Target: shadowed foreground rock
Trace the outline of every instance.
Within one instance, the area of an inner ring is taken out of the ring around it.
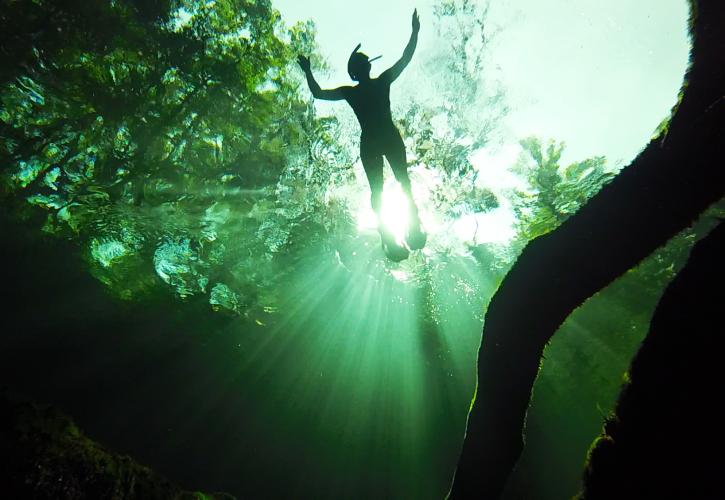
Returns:
[[[170,500],[235,500],[232,496],[222,493],[209,494],[185,491],[148,468],[138,464],[129,457],[113,453],[83,435],[68,417],[51,407],[43,407],[28,403],[14,401],[0,394],[0,486],[3,498],[23,499],[27,498],[56,500],[107,499]]]
[[[478,382],[477,395],[470,414],[463,449],[451,491],[451,498],[479,498],[491,500],[499,498],[523,448],[522,431],[533,385],[545,346],[568,315],[588,298],[628,270],[693,222],[705,209],[725,195],[725,2],[710,0],[692,1],[693,60],[681,101],[670,123],[669,130],[649,145],[638,158],[576,214],[556,230],[529,243],[493,298],[488,309],[478,361]]]
[[[721,452],[725,440],[721,430],[725,415],[721,342],[724,311],[720,288],[725,280],[725,223],[695,247],[688,263],[666,290],[656,309],[648,335],[631,366],[629,380],[618,400],[615,416],[606,422],[603,434],[598,438],[590,452],[580,500],[639,499],[708,499],[725,498],[725,483],[721,478]]]

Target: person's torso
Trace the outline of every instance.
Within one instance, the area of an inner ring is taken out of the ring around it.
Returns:
[[[393,126],[392,118],[390,108],[390,84],[378,79],[371,79],[369,81],[351,88],[347,94],[346,99],[352,108],[359,121],[363,134],[373,134],[379,131],[381,132]]]

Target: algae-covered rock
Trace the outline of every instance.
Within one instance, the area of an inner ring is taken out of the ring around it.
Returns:
[[[4,498],[65,499],[126,499],[227,500],[235,498],[225,493],[208,494],[186,491],[149,468],[139,464],[129,457],[112,452],[82,434],[70,418],[53,407],[15,401],[4,395],[0,395],[0,482]]]
[[[689,226],[702,214],[725,196],[725,173],[723,169],[725,117],[722,94],[725,83],[725,67],[723,63],[725,8],[723,3],[693,0],[691,4],[692,60],[680,101],[675,108],[666,134],[653,140],[634,161],[578,211],[555,230],[529,242],[497,290],[487,309],[478,363],[478,385],[468,418],[464,444],[449,498],[499,498],[523,449],[523,431],[534,382],[539,372],[545,347],[572,311]],[[691,456],[683,455],[676,458],[683,468]],[[720,498],[687,495],[666,498]],[[634,496],[626,498],[665,498],[661,496]],[[669,401],[663,400],[656,403],[666,407]],[[601,498],[625,498],[621,495]]]

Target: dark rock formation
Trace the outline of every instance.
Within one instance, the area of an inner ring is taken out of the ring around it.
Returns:
[[[211,494],[185,491],[148,468],[138,464],[128,457],[111,452],[82,434],[69,418],[55,409],[12,400],[6,396],[0,395],[0,486],[3,498],[50,500],[112,499],[167,500],[234,500],[232,496],[223,493]]]
[[[595,442],[589,455],[581,500],[638,499],[706,499],[725,498],[725,483],[720,479],[722,460],[719,454],[724,442],[721,427],[725,417],[725,406],[720,345],[724,312],[722,294],[717,292],[725,280],[725,223],[721,225],[695,247],[688,263],[666,290],[656,309],[648,335],[631,365],[628,382],[620,396],[614,417],[607,421],[602,435]]]
[[[693,42],[692,63],[682,97],[669,125],[669,130],[647,147],[637,159],[575,215],[555,231],[530,242],[489,305],[479,356],[477,397],[469,416],[466,438],[451,492],[451,498],[498,498],[522,450],[522,430],[533,384],[545,345],[572,310],[689,225],[709,206],[725,195],[725,14],[725,3],[709,0],[699,0],[692,3],[692,26]]]

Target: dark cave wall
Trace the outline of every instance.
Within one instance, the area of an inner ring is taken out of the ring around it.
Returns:
[[[722,165],[725,150],[725,3],[713,0],[698,0],[692,6],[692,63],[682,97],[665,134],[650,143],[637,159],[575,215],[556,230],[529,243],[493,298],[488,310],[479,354],[477,395],[470,414],[463,449],[451,491],[451,498],[498,498],[522,450],[522,433],[527,408],[544,347],[567,316],[589,297],[631,268],[695,220],[698,215],[725,195],[725,170]]]
[[[725,224],[721,224],[709,236],[696,245],[686,266],[666,290],[656,309],[648,335],[631,365],[628,382],[619,397],[614,416],[608,419],[601,436],[595,441],[588,458],[580,500],[638,499],[708,499],[725,498],[725,484],[720,480],[721,460],[711,458],[722,449],[725,440],[720,429],[725,417],[721,344],[723,317],[722,293],[718,291],[725,279],[723,260],[725,253]]]

